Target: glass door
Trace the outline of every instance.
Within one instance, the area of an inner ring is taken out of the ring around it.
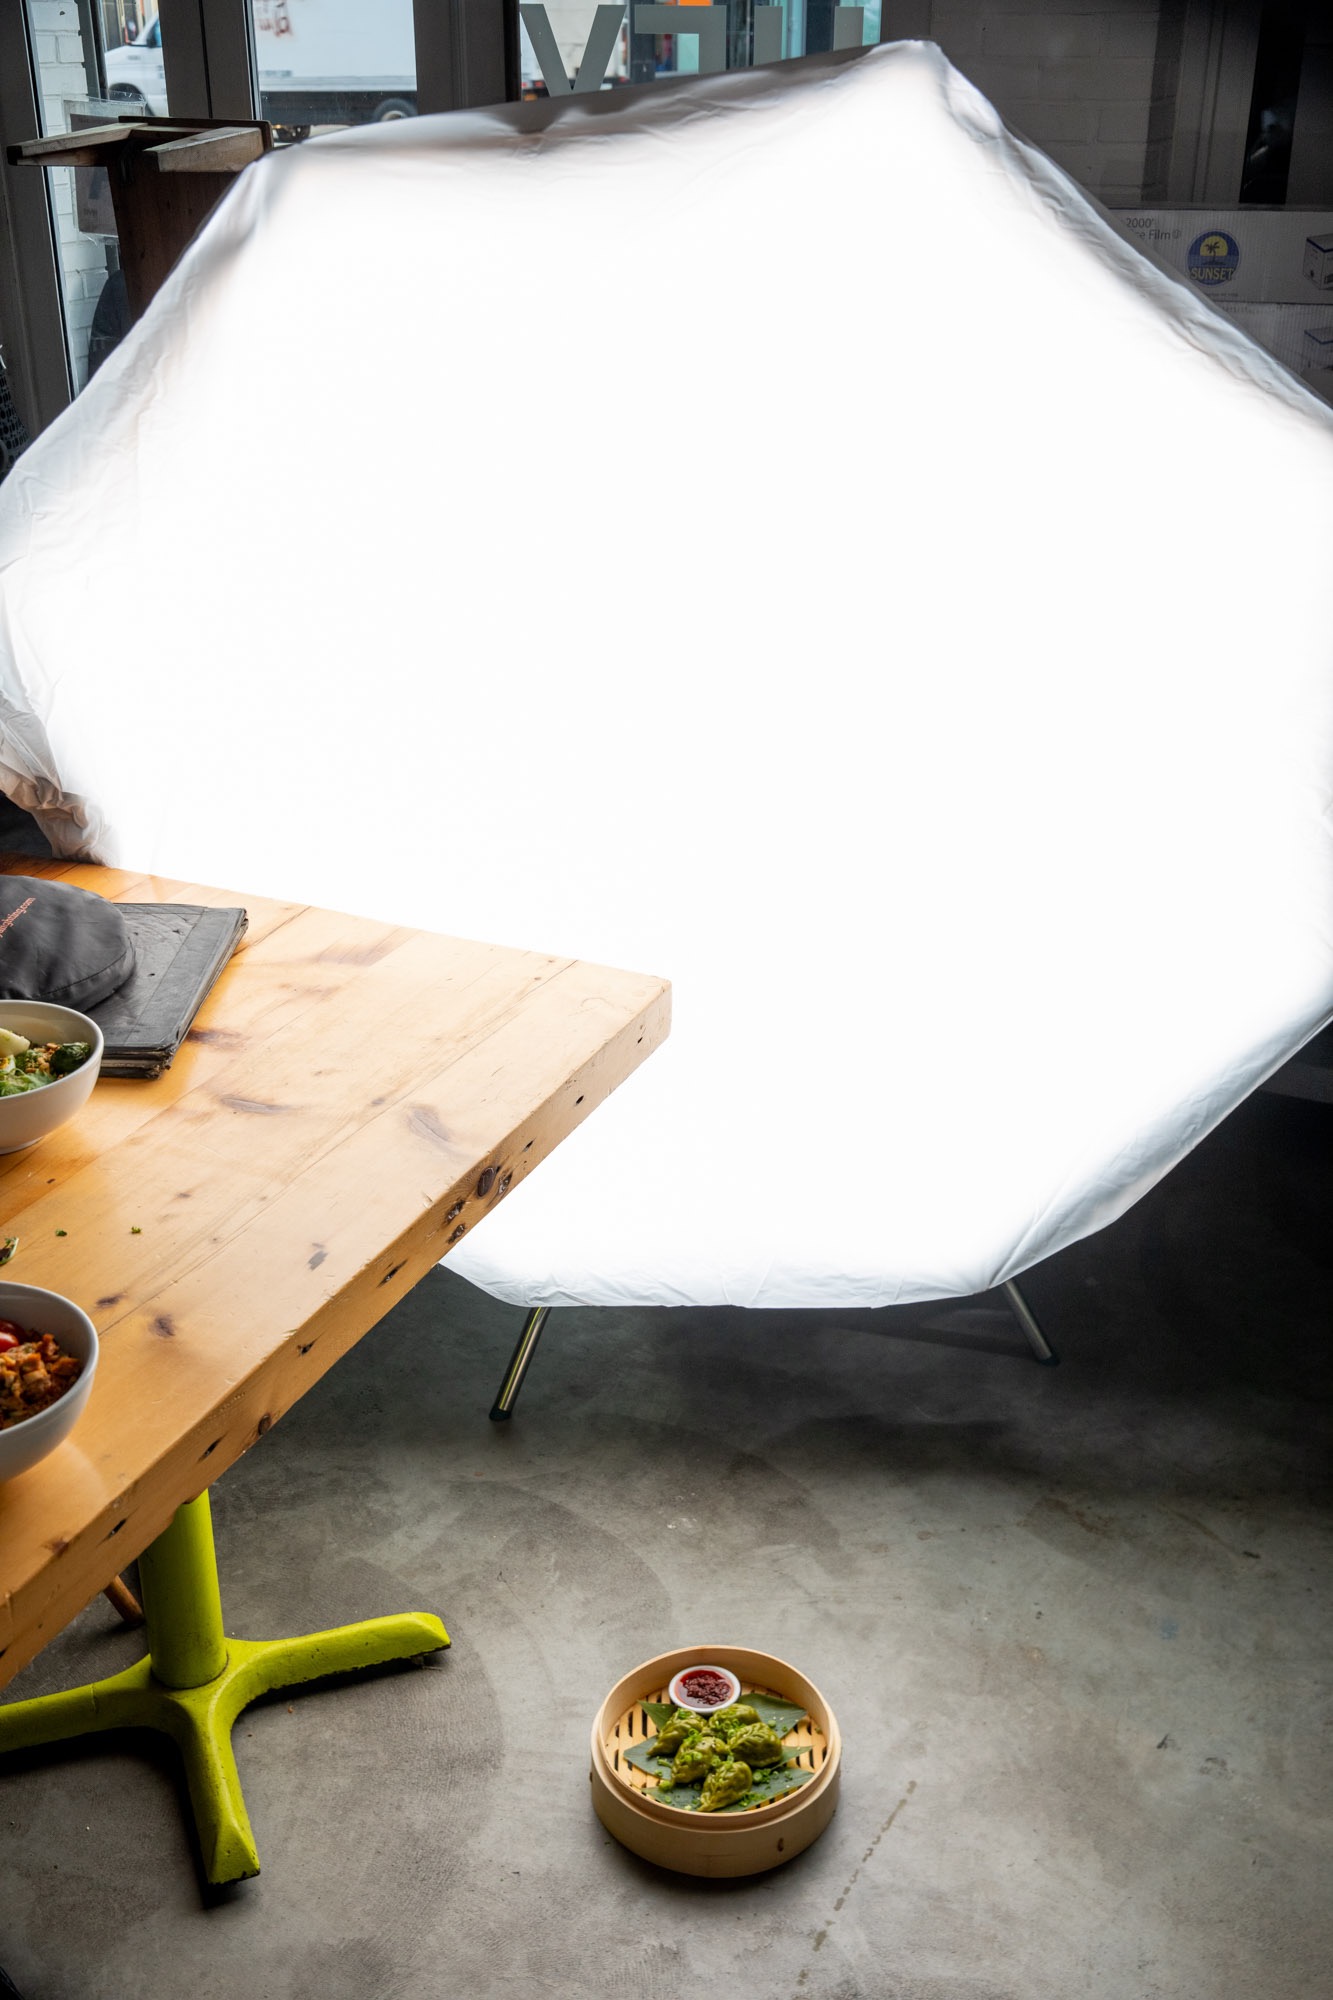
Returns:
[[[155,117],[168,115],[161,30],[155,0],[25,0],[41,136],[72,132],[138,112]],[[129,323],[106,169],[47,169],[70,381],[76,394],[120,339]]]
[[[103,0],[97,18],[101,30],[102,50],[102,70],[108,99],[120,102],[125,110],[160,117],[168,115],[167,94],[162,46],[162,26],[154,8],[143,9],[139,0]]]
[[[3,137],[49,136],[124,117],[262,117],[271,122],[280,145],[355,124],[392,121],[416,115],[420,107],[414,0],[18,0],[20,41],[32,70],[36,129]],[[76,395],[127,330],[129,319],[107,172],[103,168],[46,169],[53,244],[70,388]],[[435,46],[448,44],[451,14],[461,0],[421,0],[432,16]],[[431,109],[451,101],[450,85],[434,78]]]
[[[306,0],[0,0],[0,330],[15,400],[34,436],[80,390],[124,331],[126,316],[109,182],[100,170],[5,165],[4,148],[126,115],[271,121],[281,144],[357,125],[504,101],[518,93],[519,22],[510,0]],[[620,72],[628,65],[624,33],[617,35]]]
[[[417,59],[413,0],[250,0],[259,115],[274,124],[276,141],[298,140],[354,125],[402,120],[418,114]]]

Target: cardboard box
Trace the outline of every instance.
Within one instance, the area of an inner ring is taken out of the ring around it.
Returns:
[[[1333,290],[1333,233],[1319,236],[1310,235],[1306,240],[1305,276],[1318,288]]]
[[[1260,208],[1215,209],[1181,208],[1114,211],[1112,218],[1130,241],[1209,297],[1251,303],[1299,303],[1333,288],[1333,212]]]
[[[1326,325],[1304,328],[1303,349],[1307,372],[1312,369],[1318,369],[1326,372],[1333,371],[1333,320]],[[1328,386],[1319,392],[1333,401],[1333,374],[1330,374]]]
[[[1323,400],[1333,405],[1333,302],[1322,304],[1260,304],[1216,302],[1218,309]]]

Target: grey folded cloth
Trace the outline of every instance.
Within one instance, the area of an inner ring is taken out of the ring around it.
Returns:
[[[169,904],[125,904],[118,905],[135,955],[132,973],[109,998],[86,1010],[101,1029],[105,1040],[102,1075],[153,1078],[168,1067],[203,1001],[247,928],[245,909]]]

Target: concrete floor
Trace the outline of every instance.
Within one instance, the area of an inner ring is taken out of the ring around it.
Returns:
[[[1032,1366],[994,1300],[846,1316],[670,1311],[555,1313],[513,1425],[491,1427],[485,1413],[516,1330],[515,1316],[438,1270],[214,1489],[228,1629],[257,1636],[406,1608],[438,1609],[455,1641],[440,1663],[276,1699],[241,1719],[236,1744],[265,1872],[211,1902],[202,1895],[169,1755],[128,1738],[75,1754],[8,1759],[0,1789],[0,1958],[27,2000],[575,2000],[575,1996],[740,2000],[1308,2000],[1333,1988],[1328,1683],[1330,1108],[1259,1096],[1119,1224],[1033,1273],[1028,1292],[1064,1358],[1057,1370]],[[633,1662],[694,1637],[735,1637],[797,1660],[832,1700],[846,1738],[843,1802],[822,1841],[782,1870],[747,1883],[707,1884],[654,1871],[610,1842],[589,1809],[586,1735],[601,1694]],[[25,1695],[117,1668],[139,1650],[100,1598],[13,1686]]]

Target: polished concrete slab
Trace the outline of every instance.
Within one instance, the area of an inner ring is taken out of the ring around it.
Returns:
[[[455,1642],[438,1663],[274,1699],[241,1719],[236,1742],[263,1865],[258,1881],[206,1898],[183,1826],[170,1752],[129,1740],[8,1761],[0,1778],[0,1958],[26,2000],[531,2000],[689,2000],[1307,2000],[1333,1985],[1328,1454],[1333,1110],[1265,1095],[1252,1100],[1122,1222],[1030,1275],[1027,1292],[1064,1360],[1039,1369],[995,1298],[867,1314],[555,1313],[511,1426],[485,1420],[517,1319],[443,1270],[435,1273],[214,1489],[228,1629],[253,1637],[411,1607],[439,1611]],[[747,1883],[707,1884],[656,1872],[612,1844],[588,1807],[587,1728],[608,1684],[643,1656],[694,1639],[735,1638],[795,1659],[832,1700],[846,1737],[843,1802],[823,1840],[784,1869]],[[139,1649],[99,1599],[14,1685],[24,1695],[115,1669]]]

